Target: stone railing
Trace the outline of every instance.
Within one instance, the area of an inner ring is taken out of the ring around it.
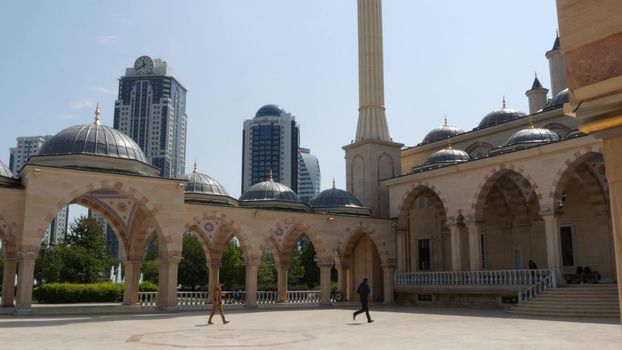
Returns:
[[[394,282],[396,286],[429,285],[474,285],[485,286],[504,285],[508,286],[519,285],[534,285],[549,276],[554,276],[553,270],[547,269],[533,269],[529,270],[491,270],[469,271],[449,271],[427,272],[396,272],[394,275]]]
[[[538,282],[523,290],[523,289],[519,290],[518,295],[518,302],[519,304],[533,298],[537,295],[543,292],[548,289],[557,287],[556,282],[555,274],[551,273]]]
[[[177,301],[180,309],[198,309],[208,307],[210,303],[208,292],[189,292],[179,291],[177,294]],[[316,290],[306,290],[302,291],[287,291],[287,303],[300,304],[306,304],[319,303],[320,299],[320,291]],[[246,299],[246,291],[223,291],[223,300],[224,304],[237,305],[244,304]],[[257,304],[274,304],[278,303],[278,291],[257,291]],[[157,300],[158,292],[139,292],[139,305],[142,307],[153,307],[157,306]]]
[[[157,304],[157,300],[158,292],[139,292],[138,304],[142,307],[155,307]]]

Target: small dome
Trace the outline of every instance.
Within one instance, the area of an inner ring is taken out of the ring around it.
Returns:
[[[255,117],[274,116],[279,116],[286,111],[281,107],[277,105],[273,104],[267,104],[269,105],[265,105],[259,109],[256,113]]]
[[[248,190],[240,196],[240,201],[278,201],[298,203],[302,203],[298,195],[287,186],[272,180],[272,176],[270,175],[269,180],[255,184],[248,188]]]
[[[352,207],[363,207],[363,206],[359,199],[353,195],[346,191],[333,187],[333,188],[325,190],[315,195],[309,202],[309,206],[315,209],[319,208]]]
[[[558,93],[554,98],[548,101],[545,107],[546,108],[551,108],[560,107],[564,104],[569,102],[569,92],[568,88],[566,88]]]
[[[12,172],[11,171],[5,164],[5,163],[0,160],[0,176],[5,177],[12,178],[13,176]]]
[[[115,129],[100,124],[99,119],[99,106],[95,113],[95,122],[90,124],[77,125],[64,129],[44,143],[37,155],[60,155],[89,154],[110,157],[136,160],[143,163],[149,163],[140,147],[130,137]]]
[[[525,113],[516,109],[506,107],[505,99],[503,99],[503,104],[501,109],[494,110],[486,115],[481,121],[478,126],[478,128],[483,128],[521,118],[527,115]]]
[[[470,160],[470,156],[464,151],[457,149],[450,148],[443,149],[436,152],[431,155],[424,161],[423,166],[430,165],[449,165],[457,163],[465,162]]]
[[[535,144],[555,142],[560,140],[560,137],[554,132],[548,129],[531,127],[526,129],[521,130],[515,133],[506,141],[502,147],[514,146],[521,145],[530,145]]]
[[[464,133],[464,130],[457,127],[448,125],[447,120],[445,118],[445,124],[438,128],[432,130],[423,138],[422,144],[424,144],[440,140],[442,140]]]
[[[193,172],[184,176],[188,181],[185,188],[185,193],[194,193],[215,195],[224,196],[230,196],[225,189],[221,184],[211,177],[207,175],[198,172],[196,162],[194,166]]]

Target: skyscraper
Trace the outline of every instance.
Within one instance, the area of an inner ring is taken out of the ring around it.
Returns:
[[[9,167],[12,173],[16,176],[18,176],[20,170],[28,161],[31,156],[37,154],[45,142],[53,136],[48,135],[44,136],[18,137],[16,147],[10,148],[10,158]],[[63,238],[67,230],[68,224],[68,207],[64,206],[57,214],[50,224],[44,239],[47,245],[52,244],[56,244],[59,240]]]
[[[135,62],[134,66],[126,69],[125,75],[119,79],[119,87],[118,98],[115,102],[114,121],[113,127],[130,136],[141,148],[152,166],[159,167],[161,176],[171,178],[182,176],[185,172],[186,139],[187,117],[185,110],[186,104],[186,90],[172,74],[166,62],[160,59],[153,59],[147,56],[141,56]]]
[[[310,149],[299,147],[299,154],[298,192],[300,199],[306,203],[314,196],[320,192],[321,182],[321,176],[319,162],[316,156],[310,153]]]
[[[270,104],[262,107],[258,110],[254,118],[244,121],[243,140],[242,175],[242,194],[252,185],[267,180],[267,175],[271,170],[274,181],[284,184],[297,193],[298,188],[299,148],[299,126],[296,122],[294,116],[277,105]]]

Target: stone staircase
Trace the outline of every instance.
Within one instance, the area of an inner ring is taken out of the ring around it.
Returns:
[[[617,285],[613,284],[591,284],[589,285],[568,285],[567,287],[550,289],[538,295],[534,298],[524,303],[513,306],[508,312],[515,314],[539,316],[593,317],[620,317],[620,313],[618,295]]]

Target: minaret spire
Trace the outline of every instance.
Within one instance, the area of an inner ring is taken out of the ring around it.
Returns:
[[[385,112],[384,99],[383,49],[382,24],[382,0],[358,0],[358,41],[359,63],[359,112],[356,138],[356,142],[366,140],[391,141]]]
[[[100,125],[100,116],[101,112],[100,111],[99,104],[98,102],[96,108],[95,113],[95,117],[94,124],[96,125]]]

